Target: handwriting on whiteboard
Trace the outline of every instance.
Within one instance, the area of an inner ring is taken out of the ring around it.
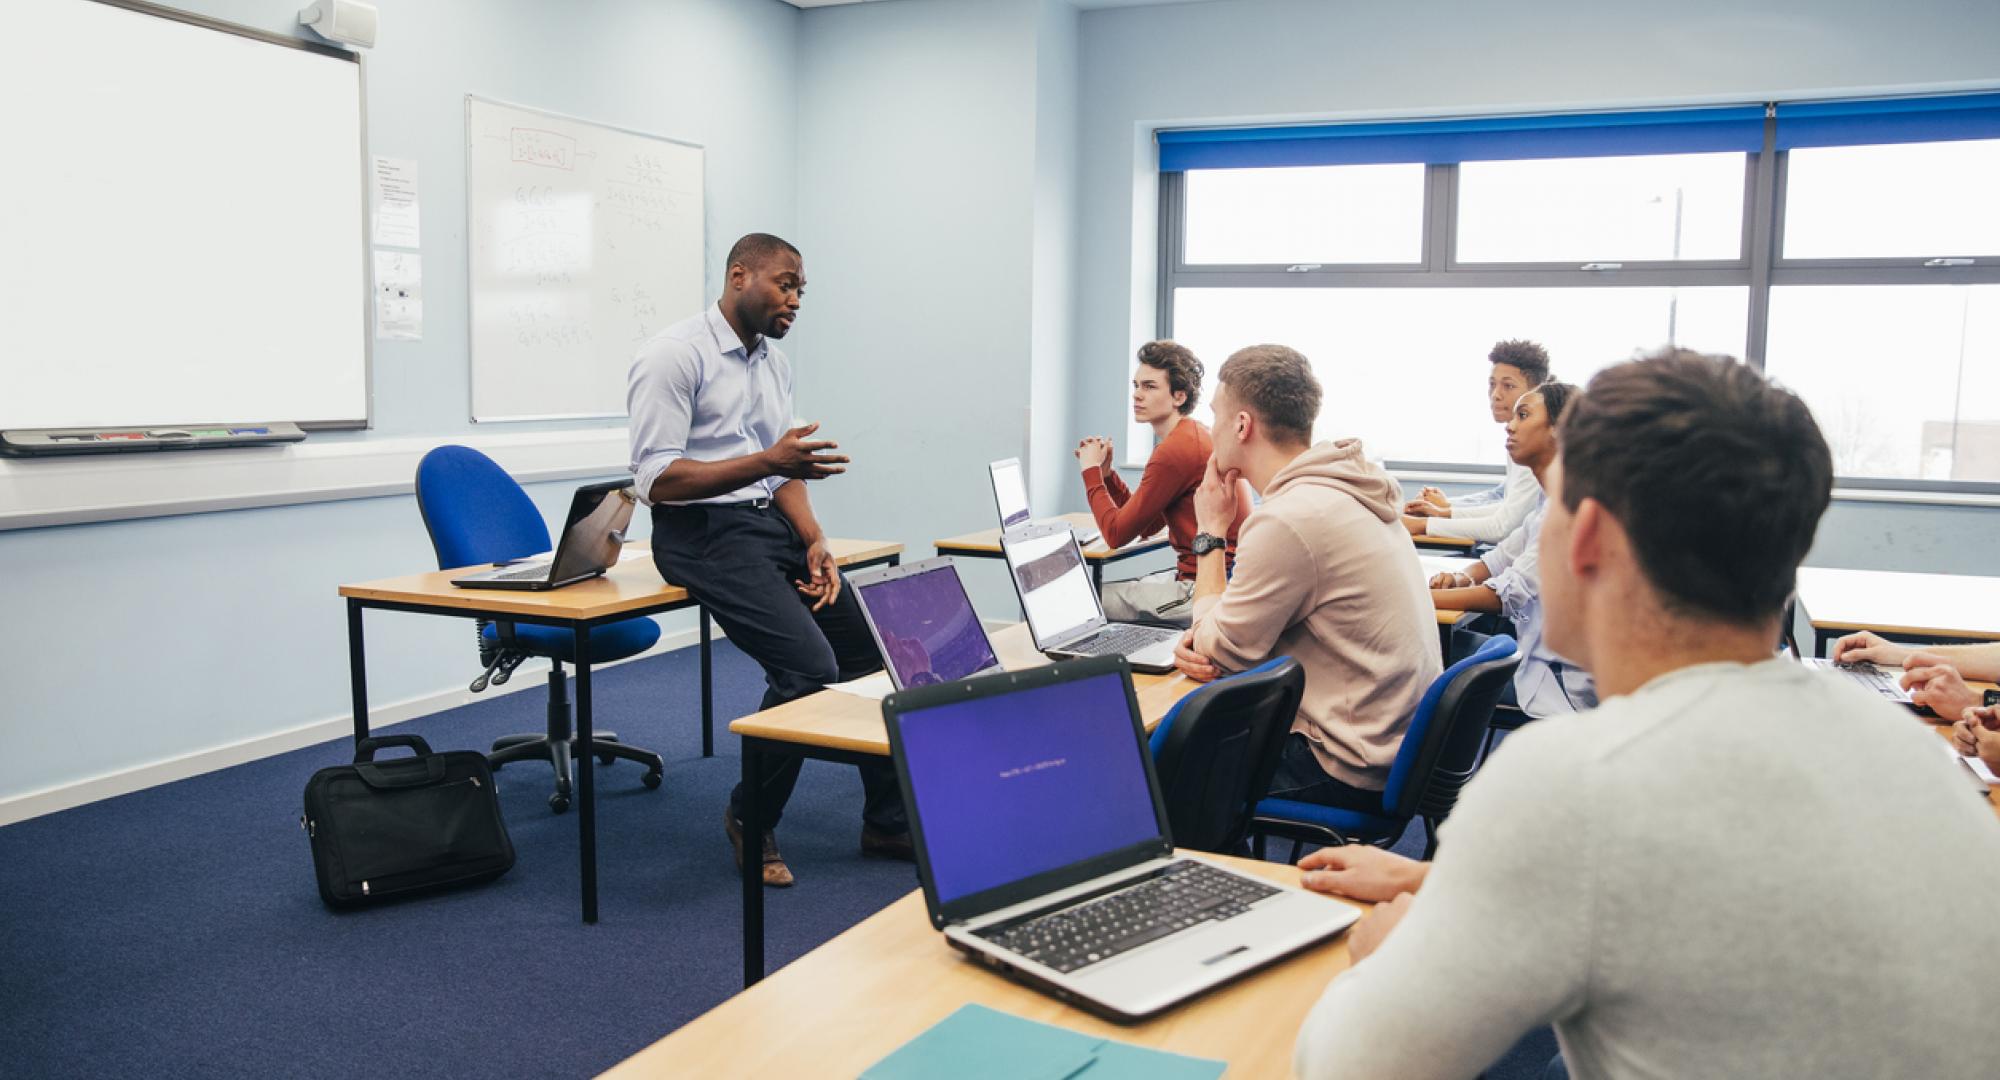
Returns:
[[[556,132],[516,126],[511,132],[511,149],[513,162],[569,171],[573,171],[576,154],[575,141],[572,137]]]

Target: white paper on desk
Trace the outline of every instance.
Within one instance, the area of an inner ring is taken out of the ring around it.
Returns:
[[[894,691],[894,687],[885,670],[847,682],[830,684],[827,689],[871,700],[881,700]]]
[[[2000,786],[2000,777],[1993,772],[1980,757],[1966,757],[1960,754],[1952,742],[1946,741],[1943,744],[1948,753],[1972,772],[1980,780],[1988,786]]]
[[[637,548],[629,548],[621,553],[619,559],[620,563],[637,559],[651,559],[652,552],[647,548],[639,547]]]
[[[375,250],[376,336],[378,340],[422,341],[423,320],[421,276],[421,257],[414,253]]]
[[[420,224],[418,189],[418,166],[414,160],[378,156],[372,158],[372,181],[374,200],[373,243],[382,246],[416,248],[420,247]]]

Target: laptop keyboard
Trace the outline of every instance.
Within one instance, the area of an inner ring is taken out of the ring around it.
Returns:
[[[1176,636],[1176,631],[1130,624],[1113,624],[1086,638],[1064,645],[1062,651],[1083,656],[1110,656],[1127,655]]]
[[[1245,913],[1252,904],[1279,891],[1277,887],[1250,880],[1196,861],[1181,861],[1164,868],[1157,876],[1098,899],[1019,922],[998,924],[975,933],[1024,957],[1064,973],[1106,960],[1202,922],[1226,920]]]
[[[550,564],[544,563],[537,563],[527,565],[500,573],[494,574],[492,579],[499,580],[531,580],[544,578],[548,576],[550,569]]]
[[[1878,694],[1896,701],[1908,700],[1900,685],[1899,679],[1886,673],[1871,663],[1833,665],[1836,670]]]

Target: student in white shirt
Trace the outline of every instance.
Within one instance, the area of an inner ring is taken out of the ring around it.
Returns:
[[[1507,451],[1513,463],[1529,471],[1536,483],[1536,505],[1526,521],[1491,551],[1462,573],[1441,573],[1430,579],[1433,603],[1438,609],[1476,611],[1502,615],[1513,624],[1521,659],[1511,683],[1500,700],[1536,718],[1595,707],[1595,691],[1588,674],[1550,649],[1546,643],[1540,601],[1539,561],[1536,543],[1547,505],[1540,493],[1558,454],[1556,427],[1566,406],[1578,392],[1572,384],[1550,382],[1520,396],[1508,426]]]
[[[1780,619],[1831,489],[1831,455],[1803,402],[1737,362],[1679,354],[1608,368],[1568,412],[1539,544],[1548,641],[1592,671],[1605,704],[1590,713],[1549,718],[1513,734],[1466,789],[1428,871],[1392,856],[1309,860],[1309,885],[1419,888],[1381,905],[1349,935],[1355,966],[1333,981],[1302,1027],[1294,1063],[1300,1077],[1472,1077],[1533,1028],[1552,1023],[1574,1077],[1990,1077],[1995,1059],[1982,1027],[1938,1023],[1940,1007],[1987,1000],[2000,923],[1981,916],[2000,893],[2000,826],[1935,746],[1936,737],[1869,692],[1772,655]]]
[[[1510,462],[1500,485],[1451,500],[1436,488],[1425,487],[1417,499],[1409,500],[1404,507],[1404,526],[1414,535],[1466,539],[1481,543],[1497,543],[1519,527],[1534,507],[1541,490],[1527,469]],[[1498,342],[1489,353],[1488,401],[1494,422],[1505,425],[1511,420],[1516,402],[1523,393],[1550,380],[1550,359],[1542,345],[1525,339]]]

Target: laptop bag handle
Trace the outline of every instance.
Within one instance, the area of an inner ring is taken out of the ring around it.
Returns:
[[[371,736],[358,741],[354,759],[355,764],[373,762],[376,749],[400,746],[410,749],[417,757],[426,757],[432,755],[433,751],[422,737],[412,734],[398,734],[383,736]]]

